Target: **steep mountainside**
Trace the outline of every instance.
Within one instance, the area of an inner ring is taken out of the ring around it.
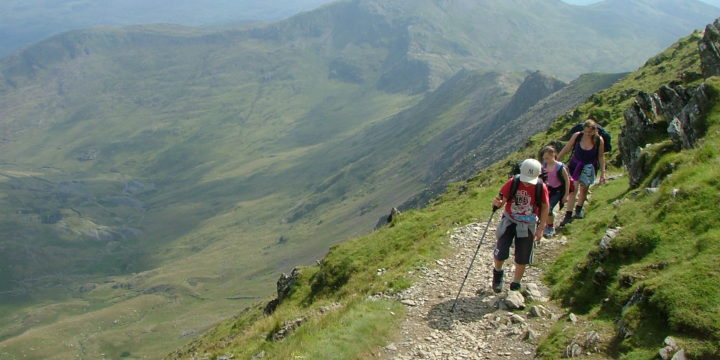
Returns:
[[[620,26],[607,35],[594,25],[584,26],[581,17],[616,19],[622,17],[611,5],[582,9],[554,1],[356,1],[341,2],[264,27],[217,31],[163,25],[74,31],[44,41],[0,61],[0,248],[0,349],[16,355],[32,347],[36,358],[108,355],[118,357],[130,348],[136,357],[153,357],[188,341],[193,335],[271,292],[273,278],[293,265],[313,263],[333,244],[369,231],[380,216],[418,193],[467,156],[465,152],[481,147],[493,125],[516,122],[521,109],[542,105],[544,95],[560,93],[561,82],[535,69],[570,78],[584,71],[630,67],[669,35],[652,29],[685,32],[694,26],[684,15],[671,20],[672,11],[648,13],[664,21],[640,32],[634,23]],[[672,10],[705,19],[712,10],[688,0]],[[493,155],[477,154],[480,163],[502,156],[508,147],[495,146]],[[516,132],[530,135],[536,127],[532,119]],[[452,146],[458,130],[471,135]],[[639,45],[624,48],[630,33]],[[652,24],[639,13],[637,23]],[[610,85],[604,79],[591,86]]]
[[[511,102],[506,105],[501,112],[494,115],[488,123],[472,123],[468,128],[455,130],[447,141],[442,153],[452,155],[450,164],[437,169],[444,169],[442,173],[436,173],[430,185],[422,192],[405,203],[401,208],[413,208],[420,207],[443,192],[448,184],[466,179],[521,146],[532,135],[547,128],[551,122],[569,109],[582,103],[593,93],[610,86],[628,74],[587,74],[582,76],[556,91],[547,91],[554,88],[546,86],[557,81],[539,73],[534,73],[526,78]],[[521,89],[536,88],[540,86],[545,88],[546,97],[538,101],[522,95]],[[510,111],[514,111],[519,108],[523,110],[522,115],[515,117],[505,116]]]
[[[505,180],[510,161],[534,153],[547,143],[562,139],[569,126],[591,115],[618,136],[618,145],[609,157],[632,158],[624,167],[642,169],[636,183],[633,175],[618,168],[610,169],[616,176],[605,185],[594,187],[585,220],[576,220],[562,232],[568,247],[550,269],[548,279],[553,285],[553,296],[576,315],[559,318],[549,338],[539,340],[538,358],[555,359],[581,354],[594,358],[667,359],[671,358],[714,359],[720,356],[719,338],[720,290],[715,263],[720,253],[717,231],[720,220],[714,206],[719,200],[717,135],[720,130],[720,72],[701,72],[701,54],[715,63],[702,69],[718,69],[720,55],[714,50],[720,42],[720,20],[703,34],[697,33],[684,38],[611,87],[592,96],[586,102],[554,121],[548,130],[533,137],[524,148],[485,169],[466,182],[455,184],[427,208],[398,215],[388,227],[334,247],[318,265],[298,268],[278,281],[279,306],[268,308],[261,303],[224,322],[184,348],[169,355],[168,359],[222,356],[244,359],[281,359],[291,357],[354,359],[375,356],[379,348],[388,344],[398,323],[402,321],[406,307],[424,299],[405,299],[402,305],[396,295],[418,277],[447,265],[434,260],[447,254],[450,230],[458,224],[487,218],[490,201]],[[453,348],[427,354],[429,358],[453,355]],[[489,299],[486,295],[463,299],[467,305]],[[455,321],[483,321],[460,313]],[[433,336],[444,337],[443,328],[436,328]],[[524,341],[520,334],[511,335],[517,341]],[[426,321],[439,321],[430,314]]]

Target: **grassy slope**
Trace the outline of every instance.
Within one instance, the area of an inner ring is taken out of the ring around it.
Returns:
[[[612,207],[611,202],[628,194],[625,180],[617,180],[595,189],[587,220],[579,221],[569,227],[569,237],[573,240],[568,249],[551,268],[549,278],[554,285],[554,293],[576,311],[589,316],[604,336],[614,333],[612,321],[635,287],[643,285],[649,295],[648,301],[628,311],[623,318],[637,329],[636,336],[607,348],[607,356],[651,359],[666,334],[676,335],[692,356],[717,357],[718,291],[714,262],[718,254],[716,227],[720,219],[711,210],[717,202],[717,144],[720,108],[716,106],[708,119],[708,136],[697,149],[677,154],[669,153],[660,158],[657,167],[676,161],[679,170],[662,186],[659,194],[632,198],[619,208]],[[279,359],[289,353],[302,356],[320,351],[323,345],[313,341],[311,333],[328,334],[335,328],[329,323],[299,331],[283,342],[273,342],[266,339],[276,325],[301,315],[312,316],[317,307],[334,302],[344,304],[342,315],[357,308],[371,306],[367,296],[377,292],[399,290],[409,285],[414,267],[431,265],[433,259],[446,253],[447,231],[458,224],[485,218],[488,212],[487,206],[513,160],[534,153],[540,145],[562,137],[571,124],[591,113],[616,135],[622,120],[622,112],[629,104],[637,90],[651,91],[689,71],[700,71],[697,50],[698,33],[682,40],[609,89],[599,93],[577,109],[581,115],[560,117],[547,132],[534,137],[526,148],[491,166],[466,183],[453,186],[435,202],[423,210],[405,213],[389,227],[333,248],[320,265],[302,269],[302,276],[291,297],[275,314],[263,318],[260,307],[254,307],[219,326],[170,358],[184,358],[192,354],[216,354],[233,353],[239,358],[248,358],[262,350],[266,350],[266,358]],[[587,292],[587,254],[592,252],[607,226],[621,225],[626,228],[613,249],[614,258],[606,270],[612,274],[606,290]],[[356,325],[373,316],[386,322],[388,318],[367,312],[362,316],[342,317],[344,330],[335,345],[351,350],[326,354],[328,359],[347,359],[362,358],[385,339],[385,330],[377,332],[371,342],[349,345],[362,334]],[[558,358],[564,339],[571,333],[559,322],[557,332],[543,343],[541,354],[547,358]],[[622,288],[616,280],[623,274],[633,274],[637,282],[630,288]],[[375,311],[387,314],[393,306],[382,303]],[[681,195],[674,199],[668,195],[673,188],[681,188]],[[381,277],[376,274],[378,267],[388,271]],[[611,299],[604,307],[602,291]],[[717,92],[718,81],[713,79],[710,86]],[[652,264],[666,264],[662,270]]]

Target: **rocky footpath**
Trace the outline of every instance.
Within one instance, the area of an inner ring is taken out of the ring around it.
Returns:
[[[397,338],[380,350],[379,358],[396,360],[415,359],[440,359],[444,360],[477,359],[534,359],[538,340],[549,332],[551,326],[563,316],[563,310],[548,300],[549,290],[541,281],[542,271],[540,267],[530,266],[526,271],[521,292],[509,291],[509,280],[512,275],[512,261],[506,262],[506,281],[503,293],[496,294],[491,291],[491,275],[495,224],[491,224],[475,263],[457,303],[455,311],[451,312],[455,297],[486,225],[474,223],[458,228],[449,236],[455,254],[447,259],[437,260],[433,268],[419,268],[414,271],[422,280],[396,296],[408,309],[408,313]],[[563,237],[551,239],[545,239],[536,247],[535,258],[536,263],[548,263],[568,241]],[[579,345],[576,350],[584,351]]]

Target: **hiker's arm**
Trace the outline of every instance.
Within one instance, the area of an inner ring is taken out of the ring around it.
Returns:
[[[534,241],[540,241],[543,235],[543,230],[546,226],[549,213],[549,206],[546,202],[541,204],[540,217],[540,223],[535,232]]]
[[[510,194],[512,185],[512,179],[510,179],[502,186],[497,196],[493,199],[492,203],[493,207],[498,208],[498,209],[503,207],[509,199]]]
[[[494,198],[492,203],[493,207],[499,208],[498,209],[503,207],[507,201],[507,199],[501,194],[500,194],[495,198]]]
[[[606,180],[606,167],[605,158],[604,153],[605,155],[605,149],[604,140],[601,136],[600,138],[599,153],[598,152],[600,167],[600,177],[599,181],[602,185]]]
[[[578,135],[578,133],[574,133],[568,142],[559,153],[558,155],[558,159],[563,159],[564,156],[571,151],[572,147],[573,147],[575,142]]]
[[[569,201],[570,193],[570,188],[571,182],[567,168],[567,167],[563,166],[562,172],[562,176],[563,176],[565,180],[564,183],[565,186],[564,195],[561,202],[565,203]]]

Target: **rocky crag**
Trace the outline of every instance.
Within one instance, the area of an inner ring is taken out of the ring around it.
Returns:
[[[622,159],[629,173],[631,186],[636,187],[647,177],[653,157],[652,146],[666,139],[671,140],[675,150],[692,149],[703,134],[703,118],[710,104],[707,86],[703,83],[687,88],[675,81],[661,87],[655,93],[639,92],[630,108],[624,112],[625,123],[619,140]],[[683,74],[686,81],[720,75],[720,29],[720,21],[716,21],[707,26],[699,47],[701,59],[702,74],[692,73]],[[653,179],[652,187],[657,186],[662,178]]]

